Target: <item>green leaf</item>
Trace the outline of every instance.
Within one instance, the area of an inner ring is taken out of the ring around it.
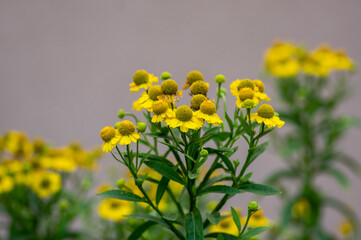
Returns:
[[[201,157],[196,163],[194,169],[195,170],[196,170],[204,164],[207,159],[207,157]]]
[[[144,135],[151,137],[163,138],[171,140],[171,138],[165,134],[158,132],[154,132],[156,133],[144,133]]]
[[[246,182],[247,181],[252,177],[253,173],[251,172],[250,172],[246,174],[243,178]]]
[[[225,112],[225,118],[229,126],[231,132],[233,133],[234,125],[227,112]]]
[[[184,185],[184,183],[183,179],[179,176],[178,172],[171,167],[165,164],[160,162],[150,161],[146,161],[145,163],[147,166],[161,174],[163,176],[168,178],[169,179]]]
[[[266,135],[274,130],[276,128],[270,128],[272,129],[268,129],[262,133],[260,133],[260,134],[256,136],[255,140],[256,140]]]
[[[190,172],[188,172],[188,177],[191,179],[195,179],[201,174],[198,172],[194,173]]]
[[[125,217],[135,218],[138,219],[142,219],[151,221],[156,222],[163,225],[163,226],[167,226],[168,228],[168,225],[161,219],[157,217],[152,216],[147,214],[137,213],[133,213],[135,214],[125,215]]]
[[[253,153],[250,159],[250,162],[252,162],[265,151],[269,144],[269,141],[268,141],[266,142],[265,142],[259,145],[255,148]],[[250,150],[251,152],[251,149]]]
[[[196,207],[193,212],[188,213],[186,216],[185,231],[186,229],[186,239],[189,240],[202,240],[204,239],[203,228],[203,223],[201,215],[198,209]]]
[[[237,240],[237,237],[229,234],[218,232],[214,232],[216,233],[211,233],[206,235],[205,237],[208,238],[217,238],[217,240],[220,234],[222,236],[224,240]]]
[[[217,152],[217,156],[219,156],[223,162],[224,162],[227,167],[227,169],[233,173],[234,173],[235,170],[234,169],[232,161],[227,157],[221,153]]]
[[[221,216],[219,212],[216,212],[212,214],[207,214],[207,218],[211,224],[212,223],[213,225],[217,225],[220,222],[221,218]]]
[[[127,239],[128,240],[136,240],[140,238],[144,232],[157,223],[153,221],[147,221],[137,227]]]
[[[249,136],[253,135],[253,132],[250,126],[247,121],[242,117],[244,116],[240,116],[238,119],[240,120],[242,126],[245,131]]]
[[[169,181],[170,181],[169,178],[163,177],[162,177],[158,185],[156,195],[156,204],[158,205],[162,198],[167,188]]]
[[[144,200],[139,196],[127,191],[117,189],[111,190],[110,190],[96,195],[107,198],[110,198],[123,200],[137,202],[144,202]]]
[[[260,184],[252,183],[248,183],[243,185],[242,185],[238,188],[246,192],[249,192],[260,195],[277,195],[282,193],[270,186]]]
[[[237,194],[242,193],[244,192],[236,188],[230,186],[224,185],[215,185],[206,188],[199,192],[199,196],[200,195],[211,193],[215,193],[230,194]]]
[[[350,185],[349,181],[346,175],[339,170],[335,168],[329,168],[325,170],[328,174],[334,178],[344,189],[349,189]]]
[[[252,228],[247,231],[241,238],[241,240],[245,240],[253,236],[255,236],[262,233],[263,232],[269,229],[269,227],[254,227],[256,228]]]
[[[231,212],[233,220],[236,225],[239,232],[241,231],[241,224],[239,216],[236,210],[232,207],[231,208]]]
[[[177,219],[178,215],[177,213],[165,213],[163,216],[164,218],[171,221],[175,221]]]
[[[198,139],[193,142],[194,143],[202,142],[205,143],[212,139],[215,140],[215,139],[222,142],[228,139],[231,134],[230,132],[217,132],[212,134],[206,135]]]

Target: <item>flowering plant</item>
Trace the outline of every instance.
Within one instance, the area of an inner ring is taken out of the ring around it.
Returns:
[[[1,219],[6,222],[0,225],[7,234],[7,239],[72,239],[80,237],[81,233],[71,228],[71,224],[81,215],[89,214],[91,207],[91,200],[87,198],[85,194],[90,187],[92,175],[90,173],[96,166],[101,153],[99,150],[85,151],[78,143],[73,143],[68,146],[60,148],[52,147],[39,138],[30,141],[24,132],[10,131],[3,136],[0,136],[0,209],[3,214]]]
[[[282,127],[284,123],[269,104],[263,104],[252,114],[253,109],[263,101],[271,100],[264,92],[265,88],[261,80],[235,80],[229,87],[235,101],[233,116],[227,112],[226,90],[221,87],[226,80],[223,75],[216,76],[215,81],[218,85],[216,100],[209,99],[209,85],[199,71],[193,71],[188,74],[182,90],[189,89],[189,93],[192,97],[189,105],[178,105],[179,98],[183,95],[176,81],[172,80],[170,74],[166,72],[161,75],[162,83],[157,86],[158,78],[144,70],[138,70],[134,74],[130,89],[131,93],[143,90],[138,100],[133,103],[133,110],[144,111],[145,123],[138,120],[134,114],[120,110],[118,114],[119,118],[130,117],[134,119],[136,124],[129,120],[118,122],[114,126],[107,126],[99,132],[103,142],[102,149],[106,152],[110,152],[116,161],[126,166],[132,178],[132,185],[121,189],[113,189],[98,194],[108,201],[118,200],[116,207],[128,204],[123,201],[134,202],[136,206],[143,205],[150,209],[147,214],[127,211],[122,214],[127,217],[145,220],[129,235],[128,239],[137,239],[152,226],[156,224],[170,231],[176,239],[199,240],[206,238],[229,239],[248,239],[266,230],[268,226],[249,226],[254,215],[261,219],[263,216],[257,203],[253,201],[249,203],[246,217],[241,219],[239,213],[232,207],[230,212],[232,223],[236,226],[236,230],[230,232],[222,231],[231,223],[222,221],[223,216],[219,212],[229,199],[235,195],[247,192],[263,195],[272,195],[281,193],[272,187],[251,181],[252,173],[246,170],[268,146],[268,142],[262,142],[263,138],[277,127]],[[201,204],[203,198],[210,194],[221,194],[222,198],[207,212]],[[248,154],[241,159],[239,155],[234,157],[238,149],[237,143],[240,138],[248,145]],[[175,208],[163,208],[166,199],[172,202]],[[118,220],[123,218],[120,211],[112,216]],[[159,178],[155,178],[147,170],[157,172]],[[150,194],[148,183],[156,194]],[[222,120],[219,114],[223,102]],[[112,212],[110,205],[108,213]],[[169,197],[165,198],[165,192]]]
[[[341,212],[346,219],[346,223],[341,225],[342,234],[344,238],[349,239],[356,235],[360,225],[351,208],[341,201],[327,193],[314,181],[321,176],[333,177],[343,188],[349,188],[348,177],[342,169],[344,166],[359,176],[361,170],[360,165],[339,147],[339,142],[349,128],[360,123],[356,118],[336,115],[336,109],[339,105],[349,94],[347,77],[355,68],[355,64],[343,50],[333,50],[327,45],[322,45],[314,50],[310,51],[303,47],[289,42],[277,41],[265,53],[264,64],[267,71],[274,80],[280,98],[284,106],[279,113],[282,118],[286,119],[292,129],[289,133],[277,138],[277,148],[286,161],[286,168],[278,170],[270,176],[267,182],[271,184],[277,184],[283,191],[282,198],[284,202],[282,218],[277,234],[283,233],[289,239],[333,239],[332,234],[327,232],[322,223],[325,208],[331,207]],[[292,182],[292,190],[286,183]]]

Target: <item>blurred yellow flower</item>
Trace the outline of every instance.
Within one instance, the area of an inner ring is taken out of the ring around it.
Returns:
[[[268,226],[269,222],[269,220],[264,216],[263,211],[264,210],[260,210],[256,212],[250,217],[248,224],[248,226],[253,228],[258,227]],[[247,217],[243,217],[242,219],[241,217],[241,225],[244,225],[247,219]]]
[[[12,178],[7,175],[7,173],[6,169],[2,166],[0,164],[0,194],[9,192],[13,189],[14,185],[14,182]]]
[[[238,236],[238,232],[239,233],[236,225],[234,222],[232,217],[231,217],[229,212],[228,212],[221,214],[223,215],[229,215],[229,216],[223,219],[216,225],[212,225],[210,228],[209,232],[211,233],[220,232],[229,234],[234,236]]]
[[[28,179],[31,181],[31,185],[30,185],[32,189],[39,197],[44,198],[48,197],[58,192],[61,188],[62,183],[61,176],[57,173],[49,171],[38,171],[32,173],[30,178]]]
[[[5,136],[5,149],[12,153],[15,157],[20,158],[24,158],[29,156],[32,154],[33,148],[32,144],[28,139],[25,133],[13,130],[8,132]]]
[[[292,208],[292,216],[296,219],[298,219],[304,217],[308,217],[310,214],[311,208],[310,204],[307,199],[303,198],[302,198],[295,203]]]
[[[126,218],[125,215],[130,215],[133,211],[133,207],[131,202],[115,199],[109,198],[105,198],[100,204],[98,208],[98,212],[99,214],[102,218],[111,220],[117,222],[122,220]]]
[[[347,220],[345,220],[341,222],[338,227],[339,233],[343,238],[348,238],[352,236],[353,236],[354,232],[354,225],[351,221]]]

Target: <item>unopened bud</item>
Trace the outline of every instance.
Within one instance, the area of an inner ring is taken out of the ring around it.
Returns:
[[[249,212],[253,212],[258,210],[258,203],[254,201],[251,201],[248,205],[248,210]]]
[[[170,79],[172,77],[170,73],[168,72],[163,72],[161,75],[161,79],[164,80]]]
[[[235,166],[236,169],[240,164],[240,161],[238,159],[234,159],[236,160],[233,160],[233,162]]]
[[[125,179],[122,178],[118,180],[117,182],[117,186],[120,190],[121,189],[124,187],[125,183]]]
[[[202,149],[200,152],[200,156],[203,157],[209,156],[208,155],[208,151],[206,149]]]
[[[224,75],[220,74],[216,76],[214,80],[216,83],[222,83],[226,82],[226,79]]]
[[[123,119],[125,115],[125,113],[123,109],[120,109],[118,112],[118,117],[121,119]]]
[[[146,128],[147,130],[147,125],[143,122],[138,122],[137,125],[136,130],[137,128],[138,132],[142,132],[141,133],[145,132]]]

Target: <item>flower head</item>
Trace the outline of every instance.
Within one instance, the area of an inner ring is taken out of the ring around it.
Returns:
[[[271,128],[272,127],[276,127],[280,128],[284,125],[284,121],[281,121],[278,116],[277,118],[275,115],[275,113],[271,105],[267,104],[262,104],[258,109],[257,113],[251,113],[251,121],[256,121],[259,123],[264,123],[267,127]]]
[[[191,108],[194,110],[199,110],[201,104],[206,100],[207,100],[207,97],[201,94],[196,94],[198,95],[194,95],[191,100]]]
[[[102,150],[105,152],[107,152],[112,151],[112,150],[116,145],[120,138],[119,132],[115,130],[112,126],[105,126],[100,132],[100,136],[104,142],[103,142],[102,146]]]
[[[117,129],[120,136],[119,137],[119,141],[118,141],[120,145],[128,145],[132,142],[137,142],[138,139],[140,139],[140,134],[135,131],[136,129],[135,125],[130,121],[129,120],[125,120],[121,122],[120,122]]]
[[[239,232],[236,225],[233,220],[230,213],[228,212],[226,212],[221,215],[228,215],[228,217],[223,218],[217,225],[213,225],[210,227],[210,231],[211,233],[216,232],[220,232],[230,234],[236,236],[240,233]]]
[[[213,101],[207,100],[205,100],[200,106],[200,110],[197,111],[193,114],[197,117],[201,119],[203,119],[209,123],[214,125],[215,127],[223,122],[220,118],[216,113],[216,107]]]
[[[255,86],[253,82],[249,79],[244,79],[240,80],[238,79],[234,81],[230,84],[230,90],[232,94],[233,95],[237,97],[241,88],[249,88],[253,90]]]
[[[169,104],[165,101],[164,100],[161,100],[154,102],[152,107],[153,109],[153,113],[152,122],[157,123],[157,122],[161,122],[165,119],[174,117],[174,112],[169,108]]]
[[[32,189],[39,197],[44,198],[48,197],[58,192],[61,188],[61,176],[57,173],[49,171],[39,171],[34,173],[33,173],[31,177],[31,187]]]
[[[4,167],[0,165],[0,194],[4,193],[9,192],[13,189],[14,185],[14,183],[13,179],[6,174],[6,171]]]
[[[203,126],[203,122],[199,118],[195,117],[192,110],[188,106],[184,105],[179,107],[175,110],[175,116],[165,120],[166,124],[173,128],[180,127],[181,132],[186,132],[190,129],[191,129],[195,130],[200,128]]]
[[[265,89],[264,83],[260,80],[256,80],[258,79],[251,81],[253,82],[255,87],[255,91],[258,92],[263,93]]]
[[[158,99],[167,101],[169,103],[173,103],[176,101],[178,101],[178,96],[182,96],[182,91],[179,91],[178,89],[178,85],[175,81],[171,79],[168,79],[164,81],[163,82],[161,85],[161,89],[163,93],[164,94],[159,95],[158,98]]]
[[[143,93],[139,99],[135,102],[133,104],[133,109],[140,111],[143,107],[144,108],[149,111],[152,111],[152,104],[159,99],[157,98],[163,94],[163,92],[160,85],[154,85],[148,89],[148,93]]]
[[[246,87],[242,88],[239,91],[237,99],[236,104],[238,108],[244,108],[244,102],[247,100],[252,100],[253,102],[253,104],[257,105],[260,101],[256,96],[256,92],[250,88]]]
[[[98,208],[98,212],[99,214],[102,218],[111,220],[117,222],[122,220],[125,219],[125,215],[130,215],[133,211],[133,207],[131,203],[126,201],[120,200],[119,199],[105,198],[100,204]]]
[[[206,96],[208,92],[209,85],[210,84],[203,81],[199,80],[191,84],[190,91],[192,95],[194,95],[201,94]]]
[[[135,72],[133,76],[133,81],[129,86],[131,87],[130,90],[131,93],[138,91],[141,89],[143,89],[147,90],[153,83],[158,82],[158,78],[144,70],[139,70]]]
[[[201,72],[197,71],[192,71],[188,73],[187,77],[186,82],[183,87],[183,89],[188,89],[194,82],[199,81],[203,81],[204,79],[204,78]]]

